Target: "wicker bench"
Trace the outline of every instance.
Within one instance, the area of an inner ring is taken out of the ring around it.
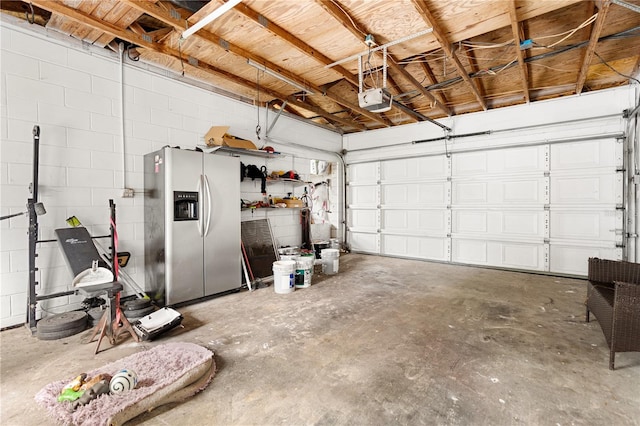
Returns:
[[[586,321],[589,322],[589,313],[593,313],[599,322],[610,350],[609,368],[613,371],[616,352],[629,352],[640,351],[640,264],[622,261],[617,261],[594,258],[590,258],[588,262],[588,280],[586,310]]]

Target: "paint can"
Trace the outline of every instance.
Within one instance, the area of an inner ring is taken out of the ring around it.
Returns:
[[[295,280],[295,286],[298,288],[307,288],[311,286],[311,281],[312,277],[315,258],[312,256],[299,256],[297,259],[296,273]]]
[[[330,275],[338,273],[339,267],[339,250],[335,249],[323,249],[321,253],[322,261],[322,272],[325,274]]]
[[[274,262],[272,268],[273,268],[274,288],[275,293],[282,294],[292,293],[295,289],[295,284],[294,280],[295,275],[296,261],[290,260],[286,260],[282,261],[278,261]]]

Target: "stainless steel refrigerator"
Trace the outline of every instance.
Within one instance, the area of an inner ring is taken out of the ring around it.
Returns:
[[[175,305],[213,295],[239,289],[241,285],[240,242],[240,167],[239,158],[166,147],[144,156],[145,269],[146,290],[162,305]]]

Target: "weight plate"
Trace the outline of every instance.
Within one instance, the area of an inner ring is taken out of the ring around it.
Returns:
[[[36,336],[41,340],[55,340],[64,338],[80,333],[86,329],[86,324],[74,328],[63,330],[47,332],[42,332],[41,330],[37,330]]]
[[[67,330],[71,329],[75,329],[81,326],[86,326],[87,320],[87,314],[83,311],[71,311],[47,317],[37,322],[37,330],[44,333],[48,333]]]
[[[125,309],[128,310],[134,311],[135,310],[139,310],[151,306],[151,300],[149,299],[134,299],[136,300],[132,300],[125,302]]]

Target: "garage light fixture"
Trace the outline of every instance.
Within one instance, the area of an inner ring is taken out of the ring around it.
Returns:
[[[314,93],[305,87],[298,83],[290,79],[275,71],[270,69],[265,66],[250,59],[247,60],[248,65],[252,66],[280,80],[289,84],[294,87],[298,88],[300,90],[305,92],[310,95],[313,95]]]
[[[206,25],[212,22],[237,5],[242,1],[240,0],[230,0],[219,7],[182,33],[181,39],[185,39],[193,34],[199,30]]]

